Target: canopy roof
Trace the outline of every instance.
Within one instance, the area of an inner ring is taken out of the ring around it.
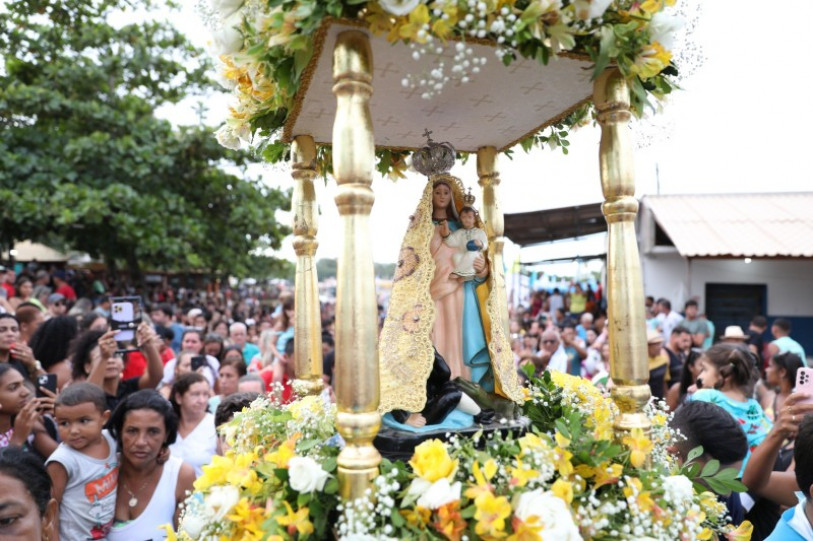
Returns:
[[[671,239],[680,254],[685,257],[712,257],[813,258],[813,192],[796,193],[645,196],[642,201],[652,212],[657,223]]]
[[[584,236],[607,231],[607,225],[601,210],[601,202],[562,208],[504,215],[505,234],[511,241],[521,246],[525,246],[545,242]]]
[[[373,53],[373,95],[370,103],[376,147],[413,150],[425,145],[424,129],[434,130],[433,139],[451,143],[460,152],[475,152],[482,146],[493,146],[502,151],[549,125],[556,123],[592,98],[592,62],[586,57],[575,55],[558,55],[545,66],[534,60],[519,58],[506,68],[496,56],[494,44],[483,41],[467,41],[464,46],[472,48],[473,56],[486,58],[486,63],[467,83],[449,82],[440,94],[430,99],[422,98],[420,88],[406,88],[402,82],[409,74],[428,73],[438,60],[433,55],[416,62],[409,47],[391,45],[384,36],[369,35]],[[336,99],[332,92],[332,56],[337,34],[350,29],[369,31],[354,20],[334,20],[323,25],[315,37],[315,53],[303,74],[303,81],[284,129],[284,141],[299,135],[310,135],[319,144],[330,144],[336,108]],[[457,41],[449,39],[441,56],[452,66]]]

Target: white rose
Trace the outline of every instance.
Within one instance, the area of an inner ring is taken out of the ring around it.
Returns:
[[[575,0],[573,3],[577,17],[583,20],[589,20],[601,17],[605,12],[613,0]]]
[[[235,150],[239,150],[241,147],[241,142],[230,127],[226,125],[222,125],[215,133],[215,136],[219,144],[224,147]],[[226,437],[226,441],[233,441],[233,438]]]
[[[407,497],[417,497],[421,495],[427,491],[431,488],[431,483],[424,479],[420,477],[413,479],[407,491]]]
[[[386,11],[394,15],[399,16],[407,15],[420,4],[422,3],[422,0],[379,0],[380,6]]]
[[[426,508],[434,510],[439,508],[449,503],[460,499],[461,487],[461,483],[457,482],[450,484],[447,478],[442,478],[431,485],[428,490],[423,493],[417,500],[417,505]]]
[[[582,538],[575,524],[571,513],[566,503],[551,492],[543,492],[541,488],[521,494],[514,513],[516,517],[525,522],[533,516],[539,517],[543,526],[542,539],[546,541],[581,541]]]
[[[210,3],[213,10],[219,12],[221,16],[225,18],[232,14],[239,9],[243,4],[245,0],[210,0]]]
[[[322,490],[327,480],[330,476],[319,464],[309,457],[292,457],[289,462],[289,481],[292,488],[298,492],[303,493],[308,493]]]
[[[675,475],[666,477],[663,481],[664,495],[666,500],[676,504],[683,504],[691,502],[694,494],[692,481],[683,475]]]
[[[223,519],[234,506],[238,503],[240,496],[238,488],[232,485],[226,485],[212,487],[211,491],[204,498],[204,507],[206,516],[210,516],[213,521],[219,521]]]
[[[652,42],[658,42],[667,50],[671,51],[674,44],[674,35],[684,24],[684,20],[677,16],[671,15],[662,11],[657,13],[651,18],[650,25],[650,38]]]
[[[242,14],[237,11],[224,20],[221,28],[217,29],[213,34],[213,51],[216,56],[232,54],[240,51],[243,46],[243,36],[240,29],[242,22]]]
[[[207,524],[207,520],[203,517],[196,514],[190,515],[186,514],[180,526],[180,530],[188,534],[190,538],[195,539],[199,538],[204,528]]]

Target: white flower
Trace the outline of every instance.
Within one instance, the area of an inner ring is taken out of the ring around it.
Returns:
[[[589,20],[601,17],[605,12],[613,0],[574,0],[573,4],[578,18],[584,20]]]
[[[426,508],[434,510],[439,508],[446,504],[459,500],[461,491],[461,483],[457,482],[450,484],[448,479],[442,478],[431,485],[417,500],[417,505]]]
[[[243,36],[239,29],[242,23],[242,14],[237,11],[223,21],[223,25],[213,33],[213,47],[215,56],[233,54],[241,50],[243,46]]]
[[[210,0],[210,4],[213,10],[218,12],[225,18],[237,11],[243,4],[245,0]]]
[[[195,539],[199,538],[204,528],[207,524],[206,518],[197,514],[185,514],[179,530],[188,534],[190,538]]]
[[[205,514],[210,517],[215,522],[222,520],[234,506],[238,503],[240,496],[238,488],[232,485],[225,485],[223,486],[214,486],[204,498],[204,506]]]
[[[219,144],[224,147],[235,150],[239,150],[241,147],[241,142],[232,129],[228,125],[223,125],[214,133]],[[233,439],[227,439],[227,441],[233,441]]]
[[[420,4],[422,3],[422,0],[379,0],[380,6],[386,11],[394,15],[399,16],[407,15]]]
[[[655,14],[651,19],[649,28],[651,41],[660,43],[665,49],[671,51],[674,44],[674,35],[684,24],[684,20],[677,16],[661,11]]]
[[[316,491],[321,491],[330,476],[316,461],[309,457],[292,457],[289,462],[289,479],[291,487],[298,492],[303,493],[310,493]]]
[[[524,522],[534,516],[538,517],[543,525],[543,541],[582,541],[581,536],[566,503],[551,492],[543,492],[541,488],[521,494],[515,509],[515,516]]]
[[[663,480],[664,496],[666,500],[676,504],[683,504],[691,502],[693,495],[693,486],[692,481],[683,475],[674,475],[667,477]]]

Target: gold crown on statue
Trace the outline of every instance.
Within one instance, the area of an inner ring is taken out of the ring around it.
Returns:
[[[463,195],[463,201],[464,207],[474,207],[474,205],[476,198],[471,192],[471,188],[470,187],[467,189],[467,193]]]
[[[439,143],[432,140],[431,135],[432,131],[426,129],[423,135],[427,138],[427,144],[414,152],[412,156],[412,164],[415,170],[428,177],[449,172],[454,165],[456,157],[456,149],[448,142]]]

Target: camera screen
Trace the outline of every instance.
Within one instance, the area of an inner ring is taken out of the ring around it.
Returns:
[[[130,342],[134,340],[136,329],[141,320],[141,307],[140,298],[112,298],[111,317],[111,329],[120,331],[116,336],[116,341],[121,342]]]

